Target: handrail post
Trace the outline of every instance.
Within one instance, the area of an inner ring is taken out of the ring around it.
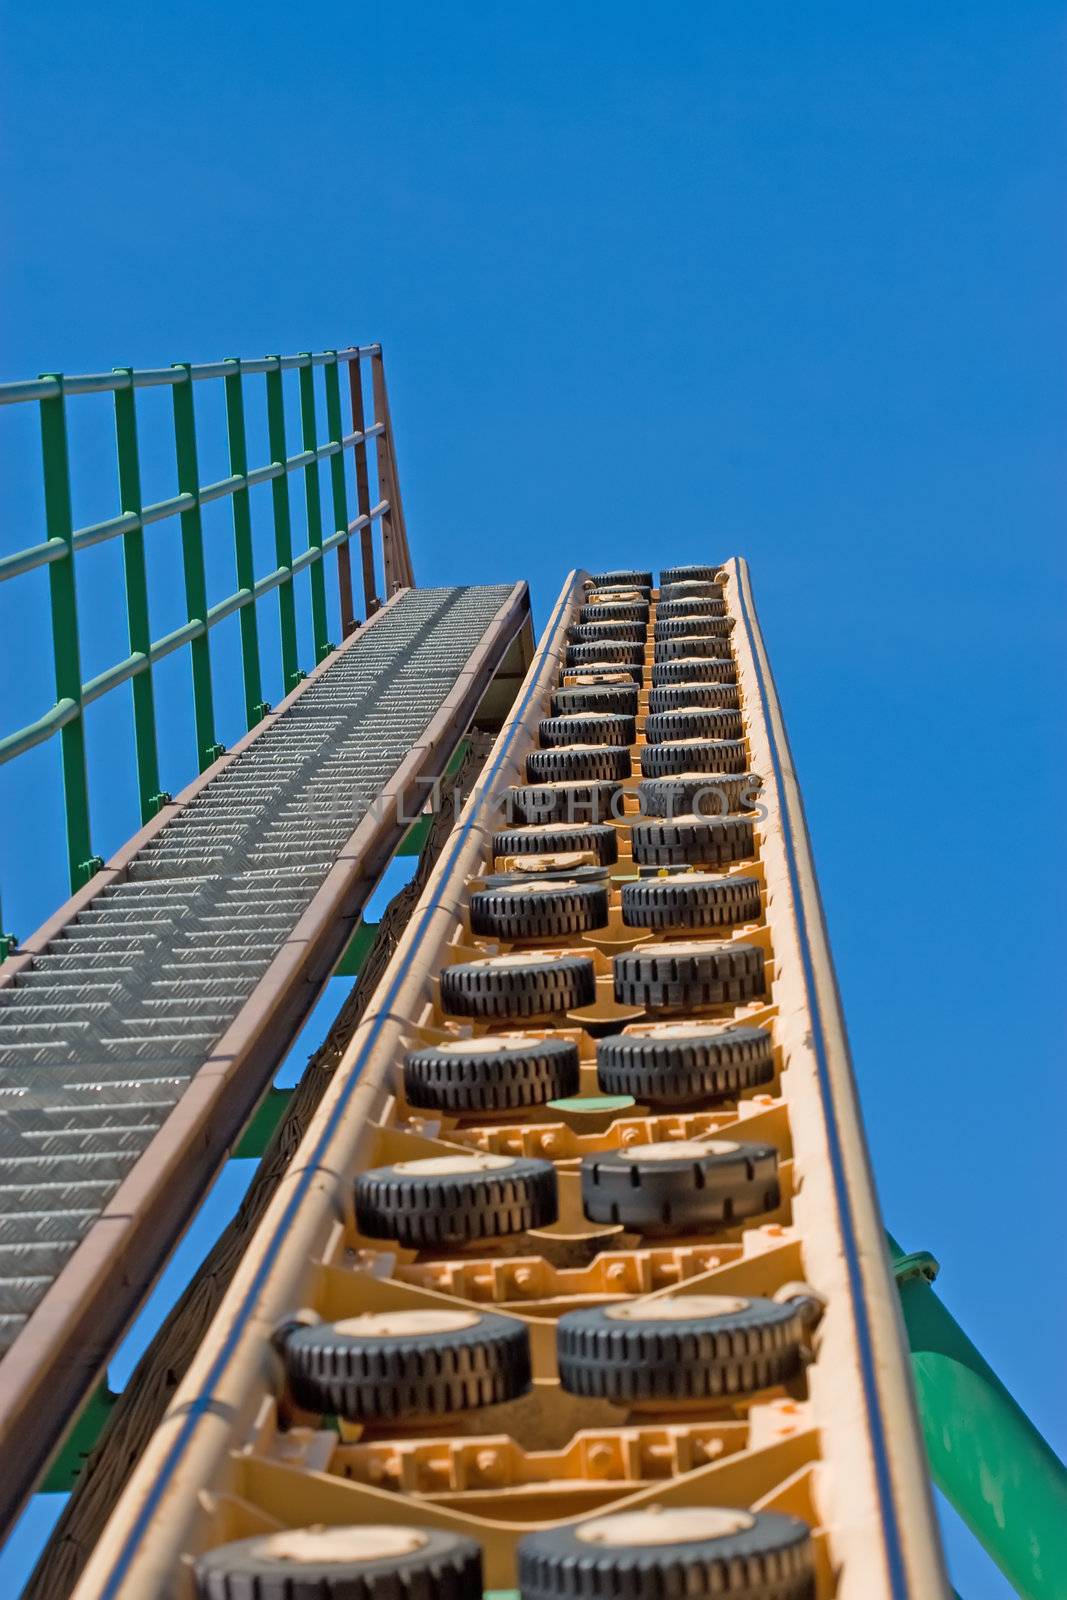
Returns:
[[[383,359],[380,348],[371,356],[372,387],[374,422],[382,428],[375,438],[379,500],[386,503],[387,509],[383,510],[381,518],[384,576],[387,595],[392,595],[401,582],[397,557],[396,510],[393,498],[390,468]]]
[[[373,527],[369,520],[371,509],[366,441],[361,439],[354,445],[354,459],[357,494],[357,513],[360,518],[368,518],[360,533],[362,575],[365,609],[368,617],[379,608],[380,602],[377,596],[373,556]],[[365,415],[362,384],[362,359],[358,354],[349,362],[350,396],[353,430],[358,435],[365,433]]]
[[[313,634],[316,664],[325,659],[335,647],[329,640],[323,563],[320,559],[312,563],[309,574],[311,590]],[[323,541],[319,460],[314,460],[304,470],[306,518],[309,548],[321,549]],[[317,427],[313,368],[310,363],[299,370],[302,443],[304,450],[314,452],[317,448]]]
[[[179,492],[193,497],[193,505],[180,516],[187,615],[189,623],[201,623],[202,631],[190,641],[195,729],[199,770],[203,771],[224,753],[224,747],[216,741],[209,637],[207,623],[207,599],[202,520],[199,499],[199,476],[193,392],[188,363],[174,363],[175,367],[186,371],[186,380],[173,387],[174,428]]]
[[[283,471],[271,481],[277,566],[286,573],[278,587],[279,622],[282,666],[283,693],[288,694],[305,675],[299,668],[292,572],[292,544],[290,507],[287,476]],[[266,358],[280,363],[266,374],[266,384],[269,448],[272,464],[284,466],[287,454],[285,432],[284,403],[280,357],[273,356]]]
[[[256,607],[256,601],[240,607],[239,615],[246,722],[250,731],[270,709],[263,698]],[[226,358],[225,364],[233,369],[224,378],[230,472],[236,476],[246,477],[248,470],[247,442],[241,364],[239,358]],[[237,589],[252,592],[255,582],[250,497],[248,487],[236,489],[231,498]]]
[[[397,562],[399,581],[406,586],[414,586],[414,581],[401,494],[395,439],[388,397],[383,354],[380,346],[376,358],[380,387],[382,418],[385,428],[384,440],[388,465],[388,496],[393,514],[393,526],[397,547]]]
[[[324,368],[328,439],[338,447],[330,459],[331,483],[335,532],[348,532],[348,511],[345,481],[345,466],[342,447],[343,429],[337,351],[330,351],[334,359]],[[347,537],[337,547],[337,574],[342,638],[347,637],[355,628],[350,546]]]
[[[131,679],[137,773],[141,822],[148,823],[166,800],[160,786],[153,677],[150,663]],[[143,509],[135,396],[131,368],[115,368],[131,379],[128,386],[114,390],[114,406],[121,511],[139,516]],[[144,533],[141,526],[122,535],[129,647],[131,652],[149,656],[151,640]]]
[[[60,731],[69,876],[72,893],[90,879],[102,862],[92,854],[73,543],[73,521],[63,378],[61,374],[41,374],[59,383],[59,394],[40,400],[40,415],[47,538],[62,540],[67,547],[64,559],[52,562],[48,567],[54,667],[57,702],[70,701],[77,707],[77,713]]]

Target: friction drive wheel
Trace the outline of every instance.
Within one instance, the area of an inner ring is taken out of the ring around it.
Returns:
[[[624,682],[640,686],[644,678],[643,656],[640,663],[617,661],[604,661],[591,658],[587,661],[565,665],[559,669],[559,687],[563,688],[617,684]],[[571,679],[570,685],[566,681],[567,677]]]
[[[484,1586],[481,1550],[475,1542],[446,1531],[393,1525],[292,1528],[223,1545],[196,1558],[195,1573],[200,1600],[426,1600],[481,1600]]]
[[[581,623],[572,625],[568,631],[568,642],[572,644],[599,643],[610,640],[633,643],[644,644],[647,634],[647,625],[643,622],[602,621],[593,623]]]
[[[684,1600],[815,1600],[815,1582],[810,1530],[802,1521],[779,1513],[742,1511],[729,1508],[671,1506],[617,1513],[580,1524],[526,1535],[518,1544],[518,1576],[523,1600]]]
[[[690,814],[672,819],[644,819],[633,823],[631,830],[632,859],[639,865],[664,866],[685,864],[704,865],[726,865],[749,858],[754,854],[755,842],[752,824],[748,817],[696,816]]]
[[[551,700],[552,717],[565,717],[576,713],[617,714],[632,716],[636,715],[638,702],[638,689],[631,681],[626,683],[578,685],[565,686],[554,691]]]
[[[522,954],[511,954],[455,964],[442,970],[440,979],[442,1007],[453,1015],[510,1018],[533,1017],[566,1012],[594,1003],[596,992],[594,965],[591,957],[553,952],[531,952]]]
[[[698,635],[658,639],[654,646],[654,662],[658,665],[672,660],[699,657],[733,661],[733,653],[727,637],[702,633]]]
[[[691,635],[698,636],[728,636],[734,625],[732,619],[726,616],[698,615],[700,616],[670,616],[655,622],[654,641],[659,642]]]
[[[723,598],[701,595],[694,595],[663,599],[662,596],[657,609],[657,619],[664,620],[681,617],[708,616],[722,617],[726,615],[726,606]]]
[[[368,1238],[393,1240],[406,1248],[456,1246],[478,1239],[499,1237],[549,1225],[557,1218],[556,1171],[549,1161],[505,1156],[473,1151],[397,1163],[360,1173],[355,1180],[355,1217],[358,1230]]]
[[[611,865],[618,860],[618,841],[615,829],[607,823],[570,825],[563,823],[533,825],[515,830],[505,830],[493,835],[493,853],[497,857],[525,854],[552,854],[560,852],[586,851],[593,852],[599,865]]]
[[[582,1208],[590,1222],[621,1225],[628,1231],[650,1234],[704,1233],[774,1210],[780,1202],[776,1150],[770,1145],[716,1139],[704,1141],[671,1140],[640,1145],[583,1157],[581,1167]]]
[[[651,682],[654,687],[683,683],[718,682],[737,685],[737,670],[734,661],[726,656],[716,658],[697,655],[689,657],[684,655],[672,660],[659,660],[652,665]]]
[[[580,742],[617,746],[633,745],[636,733],[634,716],[607,712],[601,713],[589,712],[548,717],[539,722],[539,738],[543,747],[565,746]]]
[[[589,643],[568,645],[565,659],[567,666],[583,666],[588,662],[612,662],[638,666],[644,663],[644,648],[642,644],[608,639]]]
[[[739,710],[722,707],[696,707],[677,710],[668,710],[648,715],[645,727],[645,735],[648,745],[691,738],[740,740],[744,728]]]
[[[573,881],[546,881],[542,882],[521,882],[515,885],[476,890],[470,894],[469,911],[472,932],[477,935],[511,941],[534,938],[558,938],[602,928],[608,921],[608,889],[606,883],[581,883]]]
[[[583,605],[579,609],[579,624],[585,624],[606,621],[615,621],[647,623],[650,609],[647,601],[615,601],[609,599]]]
[[[723,571],[722,567],[703,564],[691,564],[662,569],[660,576],[661,587],[692,581],[720,581]]]
[[[621,816],[621,783],[616,780],[598,780],[591,782],[570,781],[514,786],[507,792],[507,807],[510,819],[519,824],[548,824],[554,822],[581,824],[587,821],[597,823],[611,816],[614,802]]]
[[[752,773],[730,774],[715,774],[696,772],[684,772],[665,778],[645,778],[638,785],[638,796],[641,815],[671,818],[683,815],[722,816],[754,808],[762,786],[759,778]]]
[[[513,1318],[466,1308],[435,1308],[369,1313],[335,1322],[291,1329],[284,1341],[283,1354],[290,1393],[300,1408],[356,1421],[451,1413],[467,1408],[498,1404],[520,1397],[531,1383],[529,1336],[525,1325]]]
[[[621,780],[631,775],[632,759],[629,747],[585,744],[577,744],[571,746],[530,752],[526,758],[526,776],[530,783],[544,782]]]
[[[720,1398],[750,1394],[788,1381],[803,1368],[805,1321],[798,1302],[782,1304],[766,1298],[693,1294],[624,1301],[616,1305],[565,1313],[557,1324],[557,1350],[561,1385],[570,1393],[607,1399],[621,1405],[652,1400],[667,1401]]]
[[[511,1110],[541,1105],[551,1100],[578,1095],[580,1083],[578,1046],[570,1039],[503,1033],[474,1039],[458,1040],[408,1053],[404,1067],[404,1093],[410,1106],[455,1115],[481,1112]]]
[[[644,778],[655,778],[694,773],[719,773],[744,774],[747,762],[747,751],[741,740],[711,740],[694,738],[665,741],[659,744],[644,746],[641,751],[641,773]]]
[[[723,583],[715,580],[700,580],[690,579],[671,583],[661,583],[659,591],[659,599],[661,603],[680,599],[705,597],[723,599]]]
[[[676,683],[654,686],[649,691],[649,712],[659,713],[696,708],[721,707],[735,710],[739,709],[739,692],[736,683],[698,681],[690,683]]]
[[[762,911],[760,884],[758,879],[689,872],[660,877],[643,878],[624,883],[621,890],[622,920],[628,926],[654,929],[728,927],[760,919]]]
[[[592,583],[595,588],[635,585],[639,587],[651,588],[653,576],[651,571],[632,569],[620,569],[592,575]]]
[[[677,940],[642,945],[614,957],[614,993],[618,1003],[653,1010],[743,1003],[764,994],[764,952],[756,945],[697,940]]]
[[[721,1027],[695,1022],[678,1022],[633,1027],[630,1031],[600,1039],[597,1043],[597,1074],[600,1090],[607,1095],[627,1095],[642,1103],[682,1105],[700,1101],[726,1099],[773,1081],[774,1065],[771,1036],[765,1029],[751,1026]]]

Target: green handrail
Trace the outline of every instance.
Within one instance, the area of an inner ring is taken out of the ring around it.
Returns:
[[[324,561],[335,552],[342,632],[355,627],[349,540],[360,535],[366,615],[381,604],[375,590],[372,536],[377,523],[388,585],[412,581],[380,344],[310,353],[82,375],[43,374],[39,379],[0,385],[0,405],[35,404],[39,407],[44,491],[44,540],[0,558],[0,584],[47,567],[56,702],[30,723],[0,737],[0,766],[59,735],[69,879],[73,893],[103,865],[92,849],[84,708],[127,682],[132,698],[132,746],[142,824],[150,820],[171,797],[161,788],[153,668],[166,654],[189,647],[198,771],[203,771],[225,752],[216,737],[210,630],[230,615],[239,614],[245,721],[250,730],[271,709],[263,699],[258,602],[276,592],[283,690],[287,694],[307,675],[299,660],[294,577],[309,570],[315,666],[336,647],[328,635]],[[85,682],[82,675],[78,628],[77,555],[82,549],[121,539],[129,655]],[[78,529],[73,524],[67,406],[73,396],[111,394],[114,407],[119,514]],[[139,389],[171,387],[178,493],[165,501],[144,505],[136,401]],[[151,638],[146,527],[176,516],[180,521],[186,623],[160,638]],[[193,384],[218,379],[224,386],[230,476],[217,482],[201,483]],[[218,603],[208,605],[202,506],[226,498],[230,498],[238,589]],[[249,469],[244,386],[255,375],[265,379],[270,462]],[[276,567],[257,576],[254,567],[250,490],[271,483]],[[287,454],[283,374],[298,372],[302,451]],[[289,474],[303,472],[307,547],[294,553]],[[330,462],[332,531],[325,535],[318,463]],[[325,368],[326,439],[319,443],[314,368]],[[371,505],[366,471],[367,443],[373,439],[378,455],[378,500]],[[358,516],[349,522],[344,453],[353,453]],[[349,369],[351,431],[343,431],[339,368]],[[369,423],[364,421],[363,364],[369,364],[374,409]],[[0,961],[17,945],[0,916]]]

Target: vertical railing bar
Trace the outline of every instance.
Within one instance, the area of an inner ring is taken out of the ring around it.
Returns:
[[[370,616],[381,604],[377,596],[373,554],[373,526],[368,522],[361,530],[360,538],[362,578],[366,615]],[[353,446],[357,499],[358,516],[369,516],[371,508],[367,448],[365,440],[361,440]],[[362,381],[362,357],[357,357],[349,363],[350,396],[353,431],[361,435],[365,430],[365,412]]]
[[[151,665],[131,680],[140,815],[142,823],[149,822],[169,797],[160,788],[155,705]],[[114,391],[116,441],[121,512],[140,516],[143,506],[136,410],[136,392],[132,382]],[[129,646],[131,653],[150,653],[151,638],[144,533],[140,527],[123,534],[123,557]],[[132,379],[132,368],[117,368],[113,370]]]
[[[389,452],[385,409],[383,364],[380,352],[371,358],[373,421],[383,425],[382,432],[377,435],[375,441],[379,499],[390,503],[381,518],[381,530],[383,554],[384,579],[387,597],[392,595],[399,581],[395,556],[395,535],[394,508],[390,500]]]
[[[345,539],[337,548],[337,573],[342,637],[347,637],[355,627],[354,608],[349,541]],[[345,481],[345,465],[343,449],[339,449],[330,457],[330,470],[335,533],[348,529],[348,508]],[[339,444],[343,437],[343,432],[338,365],[336,359],[324,371],[328,435],[331,442]]]
[[[279,627],[283,685],[286,695],[304,676],[299,667],[293,585],[291,571],[278,587]],[[265,373],[267,403],[269,449],[272,463],[284,463],[286,454],[283,381],[281,369],[277,367]],[[287,475],[283,474],[272,481],[276,560],[279,569],[292,569],[291,518]],[[269,355],[268,360],[279,359]]]
[[[329,640],[323,563],[320,559],[312,564],[309,575],[311,590],[313,632],[316,664],[324,660],[334,647]],[[319,463],[317,459],[304,468],[305,505],[309,548],[322,548],[323,535]],[[300,398],[302,444],[305,451],[317,451],[317,431],[314,369],[310,364],[300,369],[298,375]]]
[[[256,605],[255,601],[240,608],[239,616],[246,723],[247,729],[254,727],[271,708],[263,699]],[[227,358],[226,365],[232,368],[224,380],[230,472],[234,475],[246,475],[248,471],[247,438],[241,364],[239,358]],[[254,554],[251,514],[250,490],[246,487],[234,491],[231,501],[237,588],[252,591],[255,581]]]
[[[394,509],[394,528],[397,535],[399,576],[404,585],[414,586],[414,581],[400,486],[395,437],[391,415],[384,364],[384,357],[380,354],[378,358],[379,363],[385,439],[388,457],[389,483],[388,497]]]
[[[44,374],[40,377],[59,383],[59,394],[40,400],[40,415],[47,538],[63,540],[68,548],[68,558],[48,566],[54,667],[57,701],[70,700],[79,706],[79,714],[63,726],[60,732],[69,876],[72,893],[86,883],[103,862],[92,855],[84,719],[81,707],[82,686],[73,546],[73,524],[65,400],[62,374]]]
[[[195,731],[199,770],[203,771],[224,753],[224,747],[216,741],[215,730],[209,630],[190,642]],[[180,518],[187,617],[189,621],[207,621],[207,593],[202,520],[199,502],[195,502]],[[173,386],[174,429],[179,492],[198,496],[199,476],[193,389],[190,381]],[[175,368],[188,371],[188,363],[174,363]]]

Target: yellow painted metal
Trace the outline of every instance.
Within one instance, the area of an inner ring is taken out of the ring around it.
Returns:
[[[468,1533],[483,1545],[489,1588],[514,1588],[514,1546],[524,1531],[610,1509],[698,1505],[791,1511],[813,1526],[818,1600],[943,1600],[948,1594],[929,1497],[895,1292],[888,1271],[796,782],[743,562],[730,562],[724,580],[750,769],[765,777],[754,859],[735,870],[762,882],[760,919],[721,935],[763,950],[766,994],[757,1002],[705,1012],[717,1020],[757,1022],[772,1033],[773,1081],[724,1105],[666,1113],[596,1098],[595,1033],[644,1017],[614,999],[611,955],[643,936],[620,920],[620,881],[635,874],[628,836],[633,803],[619,824],[620,863],[612,869],[609,925],[584,939],[547,944],[593,958],[597,1001],[565,1016],[522,1021],[578,1041],[583,1091],[577,1099],[494,1117],[428,1117],[406,1104],[399,1069],[406,1051],[421,1044],[515,1030],[516,1023],[460,1022],[442,1010],[439,975],[447,964],[525,949],[477,939],[467,916],[468,895],[489,871],[528,866],[530,857],[491,859],[494,801],[522,772],[558,676],[585,575],[570,574],[482,781],[446,851],[166,1420],[150,1444],[78,1586],[74,1600],[188,1600],[194,1554],[232,1539],[308,1524],[418,1524]],[[461,1306],[498,1308],[529,1329],[534,1385],[523,1399],[406,1428],[380,1423],[329,1429],[285,1399],[271,1334],[295,1316],[326,1319]],[[775,1296],[801,1283],[821,1309],[804,1374],[784,1388],[669,1407],[655,1415],[565,1393],[556,1368],[555,1320],[568,1309],[674,1295]],[[561,1213],[553,1226],[447,1253],[427,1254],[359,1235],[353,1209],[353,1176],[374,1166],[469,1151],[538,1156],[556,1163]],[[778,1150],[781,1200],[777,1210],[701,1237],[647,1239],[587,1220],[581,1208],[578,1165],[583,1154],[669,1140],[704,1140],[755,1137]]]

